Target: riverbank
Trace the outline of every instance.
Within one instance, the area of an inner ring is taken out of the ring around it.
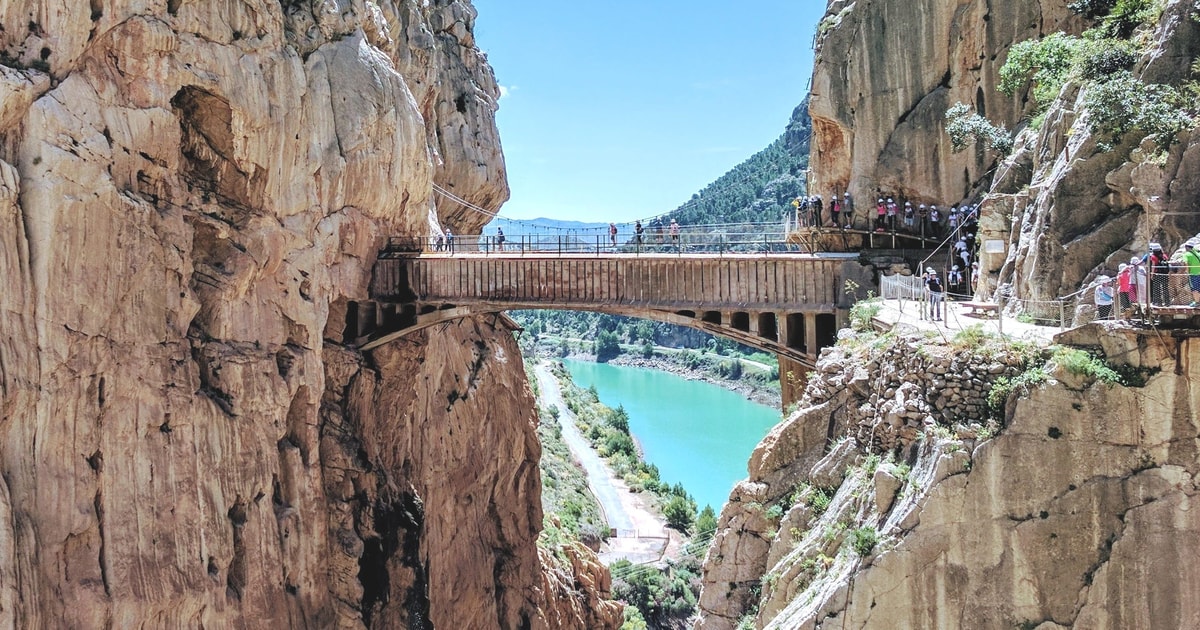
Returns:
[[[697,380],[709,383],[737,393],[753,402],[777,409],[782,409],[782,399],[780,390],[760,385],[754,381],[743,379],[732,380],[720,377],[706,370],[690,368],[678,360],[656,354],[649,358],[636,355],[622,354],[607,362],[613,365],[648,368],[674,374],[690,380]],[[595,355],[580,355],[573,358],[595,361]]]
[[[624,559],[636,564],[661,561],[678,557],[682,541],[679,533],[667,528],[667,522],[650,494],[645,492],[634,493],[623,479],[602,459],[579,430],[576,418],[565,400],[558,378],[551,372],[549,360],[539,359],[532,369],[538,385],[539,404],[545,408],[556,408],[563,439],[576,461],[584,469],[592,494],[599,504],[613,535],[609,536],[600,548],[600,558],[606,565]]]
[[[622,344],[620,354],[608,360],[608,364],[652,369],[674,374],[690,380],[697,380],[709,383],[740,394],[750,401],[782,410],[782,398],[777,376],[768,384],[751,375],[773,372],[778,373],[778,367],[746,358],[706,353],[696,349],[684,349],[653,346],[653,352],[648,357],[643,354],[644,347]],[[589,340],[546,335],[541,335],[536,342],[525,347],[526,352],[540,360],[545,359],[554,360],[566,358],[596,362],[597,357],[591,350],[592,344]],[[739,378],[729,378],[721,375],[712,364],[721,362],[740,363]]]

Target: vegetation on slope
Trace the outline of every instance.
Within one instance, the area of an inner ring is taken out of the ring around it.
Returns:
[[[668,215],[683,225],[766,222],[779,220],[792,209],[791,200],[805,193],[805,173],[808,166],[811,123],[808,113],[808,102],[806,98],[794,111],[785,133],[770,145],[710,184]]]
[[[1148,83],[1135,76],[1131,70],[1153,43],[1150,27],[1160,19],[1163,8],[1162,0],[1078,0],[1069,5],[1072,10],[1098,22],[1078,37],[1057,32],[1039,40],[1027,40],[1012,47],[1000,72],[999,91],[1009,96],[1027,90],[1034,103],[1032,126],[1039,127],[1047,108],[1069,83],[1078,84],[1083,91],[1091,129],[1107,137],[1111,146],[1120,143],[1128,135],[1153,138],[1161,152],[1165,152],[1181,132],[1195,127],[1200,83],[1193,80],[1178,86]],[[972,140],[983,141],[1001,154],[1012,148],[1011,137],[1005,127],[993,125],[959,102],[947,112],[947,129],[956,151],[966,148]],[[1200,14],[1198,7],[1193,9],[1193,20]],[[1199,63],[1193,66],[1193,75],[1200,69]]]

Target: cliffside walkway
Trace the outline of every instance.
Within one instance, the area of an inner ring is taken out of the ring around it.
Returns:
[[[615,248],[582,252],[498,249],[428,252],[425,245],[393,240],[377,261],[371,286],[371,300],[352,304],[347,316],[345,340],[368,350],[430,325],[471,315],[521,309],[587,310],[658,320],[705,330],[811,367],[822,348],[835,342],[837,329],[845,320],[853,298],[844,292],[845,279],[862,277],[856,254],[814,254],[798,252],[788,241],[767,240],[752,252],[733,249],[750,244],[742,242],[720,251],[685,251],[653,252]]]

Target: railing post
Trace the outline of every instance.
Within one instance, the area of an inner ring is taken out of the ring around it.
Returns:
[[[1059,299],[1060,317],[1060,330],[1065,330],[1066,327],[1065,322],[1065,300]]]

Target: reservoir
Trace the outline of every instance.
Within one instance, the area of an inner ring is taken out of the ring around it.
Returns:
[[[576,384],[583,388],[595,387],[602,402],[612,408],[623,406],[629,415],[631,431],[643,448],[646,461],[657,466],[662,480],[673,485],[678,482],[695,498],[699,509],[708,504],[719,513],[735,483],[747,477],[747,463],[754,448],[781,418],[780,410],[749,401],[739,394],[714,385],[655,370],[564,359],[564,363]]]

